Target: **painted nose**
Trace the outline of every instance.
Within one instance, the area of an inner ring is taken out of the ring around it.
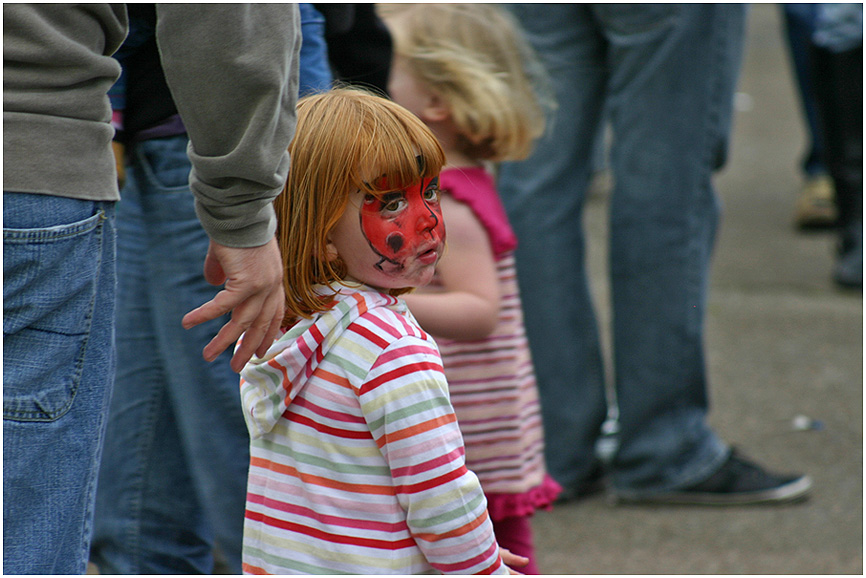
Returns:
[[[425,205],[424,209],[418,217],[416,225],[416,230],[418,233],[422,233],[433,230],[440,221],[434,212],[430,208]]]

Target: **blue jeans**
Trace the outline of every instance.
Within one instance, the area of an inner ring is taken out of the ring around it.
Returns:
[[[231,352],[225,352],[211,364],[203,360],[201,350],[227,320],[226,316],[184,331],[180,320],[186,312],[211,299],[219,289],[204,281],[202,269],[209,241],[196,216],[188,181],[189,169],[186,135],[141,142],[132,148],[132,161],[127,167],[127,182],[117,207],[118,265],[117,369],[98,491],[92,557],[102,573],[209,573],[213,571],[215,542],[226,559],[229,570],[239,574],[249,450],[239,397],[239,377],[229,367]]]
[[[550,472],[566,490],[576,491],[599,465],[593,448],[606,415],[605,375],[585,264],[583,209],[592,167],[592,145],[604,110],[613,130],[609,162],[615,183],[610,202],[610,271],[612,308],[613,378],[619,413],[619,448],[609,465],[614,492],[635,496],[681,488],[709,477],[725,461],[728,449],[706,423],[708,404],[703,337],[710,259],[720,208],[711,182],[712,172],[724,163],[732,112],[732,97],[740,62],[745,10],[742,5],[682,4],[631,4],[627,5],[535,4],[508,6],[515,11],[549,71],[558,105],[553,122],[528,161],[502,165],[498,186],[518,237],[517,264],[527,330],[536,369],[546,432],[546,457]]]
[[[787,43],[793,66],[799,99],[803,111],[809,142],[809,147],[802,162],[803,173],[808,177],[827,173],[824,159],[823,138],[819,129],[817,113],[814,102],[812,73],[811,72],[808,52],[815,26],[817,8],[815,4],[803,3],[782,3]]]
[[[816,46],[834,53],[841,53],[862,47],[863,33],[863,3],[819,3],[816,7],[813,36],[811,40]]]
[[[47,195],[4,192],[3,299],[3,572],[9,574],[80,574],[85,573],[93,513],[93,504],[114,366],[113,343],[115,279],[114,202],[94,202]]]
[[[328,57],[327,44],[325,38],[325,19],[312,3],[298,3],[301,22],[302,44],[299,59],[299,95],[304,96],[311,93],[325,91],[330,88],[333,77]]]

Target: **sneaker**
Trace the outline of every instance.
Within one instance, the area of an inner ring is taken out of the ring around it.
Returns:
[[[555,505],[560,505],[581,500],[591,496],[605,491],[607,487],[607,482],[603,469],[600,465],[596,465],[586,479],[575,487],[571,488],[564,488],[554,502]]]
[[[802,475],[781,475],[769,473],[759,466],[743,458],[736,450],[732,450],[727,460],[717,472],[701,483],[682,489],[639,497],[616,496],[617,502],[622,503],[702,505],[747,505],[795,502],[806,498],[812,486],[811,477]]]
[[[835,226],[838,214],[835,202],[835,193],[832,179],[827,174],[820,174],[815,176],[807,177],[806,182],[795,204],[795,214],[794,219],[796,227],[800,229],[825,229]]]

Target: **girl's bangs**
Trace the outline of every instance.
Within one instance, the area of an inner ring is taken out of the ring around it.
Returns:
[[[374,128],[375,133],[369,141],[371,145],[363,155],[359,165],[360,177],[358,187],[364,192],[378,197],[388,192],[405,188],[424,179],[438,175],[445,161],[444,154],[438,142],[424,125],[407,111],[396,110]]]

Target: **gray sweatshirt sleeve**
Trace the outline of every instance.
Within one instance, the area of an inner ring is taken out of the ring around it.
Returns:
[[[298,57],[301,41],[297,4],[183,4],[157,4],[157,38],[167,82],[190,138],[189,156],[193,166],[190,179],[199,219],[212,240],[230,247],[249,247],[263,245],[274,235],[276,224],[272,201],[282,191],[289,169],[288,146],[295,131],[295,110],[298,88]]]

